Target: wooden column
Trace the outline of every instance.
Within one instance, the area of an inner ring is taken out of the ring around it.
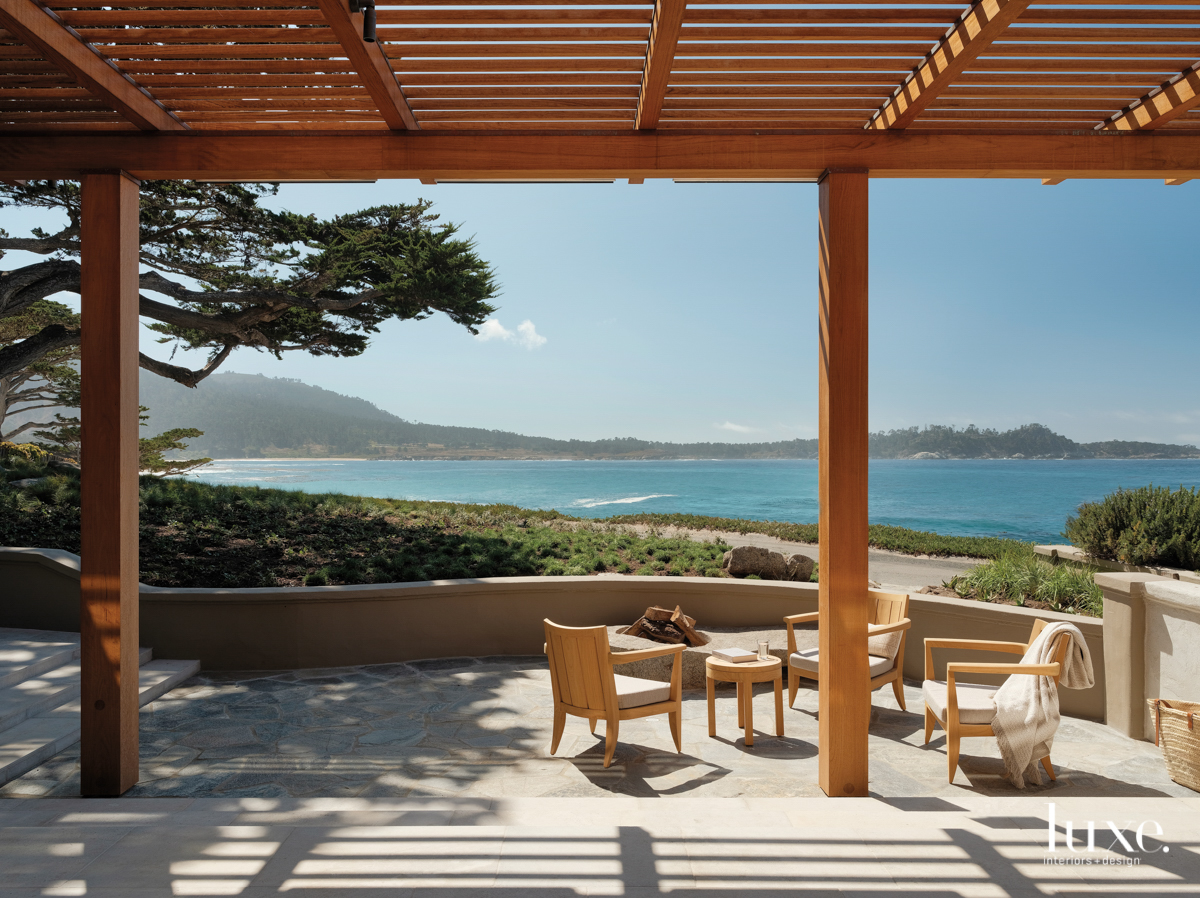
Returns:
[[[82,451],[81,516],[82,540],[81,616],[82,683],[81,788],[83,796],[119,796],[138,781],[138,469],[138,329],[139,183],[122,172],[84,174],[82,181],[81,249],[82,349]]]
[[[868,348],[868,177],[866,171],[826,171],[819,185],[819,254],[820,352],[819,433],[820,622],[819,735],[819,784],[828,796],[866,796],[868,788],[867,735],[870,707],[866,643],[867,618]]]

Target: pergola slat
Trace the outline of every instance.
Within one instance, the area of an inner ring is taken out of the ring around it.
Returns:
[[[1154,129],[1174,121],[1200,105],[1200,61],[1165,84],[1151,92],[1099,125],[1098,129],[1108,131],[1132,131]]]
[[[187,127],[107,59],[75,35],[50,12],[32,0],[7,0],[0,8],[0,24],[77,81],[94,95],[108,104],[138,127],[147,130],[183,130]]]
[[[274,42],[284,44],[305,40],[329,44],[337,40],[329,27],[279,28],[225,28],[217,29],[209,27],[185,28],[105,28],[92,27],[76,29],[81,38],[97,46],[149,44],[189,44],[203,46],[222,40],[245,44]]]
[[[902,83],[893,96],[880,107],[868,126],[879,129],[903,128],[915,121],[924,108],[1019,17],[1029,4],[1029,0],[978,0],[955,24],[948,33]]]

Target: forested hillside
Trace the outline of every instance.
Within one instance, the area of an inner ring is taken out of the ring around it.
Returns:
[[[748,444],[711,443],[669,444],[624,437],[597,441],[560,440],[478,428],[435,425],[407,421],[362,400],[284,378],[225,373],[212,376],[195,389],[187,389],[162,378],[141,377],[141,402],[152,410],[148,427],[155,431],[191,425],[205,432],[203,437],[189,441],[189,452],[219,458],[273,456],[326,456],[454,458],[527,457],[630,458],[807,458],[816,456],[816,440],[802,440]]]
[[[1003,432],[990,429],[979,429],[972,425],[960,430],[952,427],[933,425],[923,429],[916,427],[872,434],[870,438],[870,453],[873,458],[1181,458],[1200,457],[1200,451],[1194,446],[1121,441],[1111,441],[1080,444],[1039,424],[1029,424]]]
[[[229,373],[212,375],[194,390],[149,374],[141,377],[141,402],[151,409],[149,434],[177,427],[198,427],[206,435],[190,442],[190,453],[218,458],[332,456],[411,458],[723,458],[727,459],[816,458],[817,440],[795,440],[764,443],[663,443],[624,437],[597,441],[560,440],[478,428],[426,424],[404,420],[362,399],[346,396],[291,379]],[[873,458],[1200,458],[1197,447],[1115,441],[1082,445],[1035,423],[1004,432],[970,427],[961,430],[943,426],[888,431],[870,435],[870,451]]]

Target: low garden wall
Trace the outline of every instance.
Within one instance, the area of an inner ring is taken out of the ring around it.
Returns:
[[[1070,545],[1041,545],[1033,547],[1035,553],[1053,563],[1064,562],[1093,567],[1105,572],[1143,573],[1156,575],[1171,579],[1200,584],[1200,573],[1179,569],[1154,566],[1140,566],[1093,557]]]
[[[542,653],[544,618],[575,626],[634,621],[648,605],[681,606],[704,627],[781,627],[783,615],[816,610],[819,590],[815,584],[728,579],[604,575],[591,577],[528,577],[351,586],[241,589],[171,589],[141,586],[141,642],[163,657],[196,658],[208,670],[272,670],[356,665],[453,656],[529,655]],[[1063,713],[1102,721],[1105,709],[1103,624],[1101,620],[956,599],[913,594],[910,607],[912,621],[904,663],[906,678],[923,679],[925,636],[1026,641],[1035,617],[1074,622],[1084,632],[1097,670],[1097,686],[1085,691],[1062,690]],[[0,549],[0,626],[79,630],[78,558],[70,553],[33,549]],[[1013,656],[973,653],[972,660],[1014,661]],[[939,677],[944,675],[944,657],[936,657]]]

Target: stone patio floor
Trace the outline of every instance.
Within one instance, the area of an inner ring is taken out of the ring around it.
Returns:
[[[718,738],[708,737],[703,693],[685,696],[683,754],[674,753],[665,717],[624,722],[614,766],[602,768],[602,739],[571,718],[557,757],[547,756],[551,718],[549,680],[544,658],[456,659],[333,670],[201,675],[142,710],[142,781],[121,800],[78,799],[78,750],[69,751],[0,789],[0,856],[0,895],[240,895],[559,896],[587,894],[655,895],[698,888],[713,896],[778,894],[1024,896],[1052,894],[1200,894],[1200,796],[1168,780],[1158,749],[1090,722],[1064,719],[1053,751],[1059,782],[1020,792],[1004,781],[994,739],[965,740],[961,772],[948,784],[943,738],[924,746],[919,688],[907,686],[908,713],[899,710],[890,691],[875,693],[871,735],[871,798],[828,800],[817,788],[816,691],[802,687],[794,710],[785,708],[786,737],[774,737],[773,703],[765,686],[756,694],[756,745],[747,750],[737,729],[732,687],[718,691]],[[1077,836],[1096,820],[1095,851],[1062,847],[1069,820]],[[1056,815],[1057,851],[1047,851],[1051,802]],[[1127,851],[1113,835],[1109,820],[1131,845]]]
[[[141,782],[127,795],[187,797],[517,797],[608,796],[817,797],[817,689],[802,685],[794,709],[785,708],[785,738],[775,738],[773,702],[767,685],[756,687],[755,746],[747,750],[737,724],[733,686],[718,686],[718,737],[709,738],[704,692],[688,692],[684,702],[683,753],[675,754],[665,715],[622,723],[614,765],[603,769],[603,723],[592,736],[583,720],[570,717],[556,757],[548,755],[552,719],[549,674],[544,657],[527,658],[451,659],[353,668],[262,673],[201,674],[141,710]],[[907,712],[899,710],[890,689],[875,691],[870,732],[871,792],[885,799],[981,794],[1012,795],[994,739],[967,739],[954,785],[947,783],[945,744],[941,731],[924,747],[921,690],[911,682],[906,688]],[[1058,781],[1035,791],[1049,801],[1058,796],[1190,796],[1196,794],[1168,779],[1159,749],[1092,722],[1064,718],[1053,748]],[[0,796],[78,796],[78,745],[0,789]]]

